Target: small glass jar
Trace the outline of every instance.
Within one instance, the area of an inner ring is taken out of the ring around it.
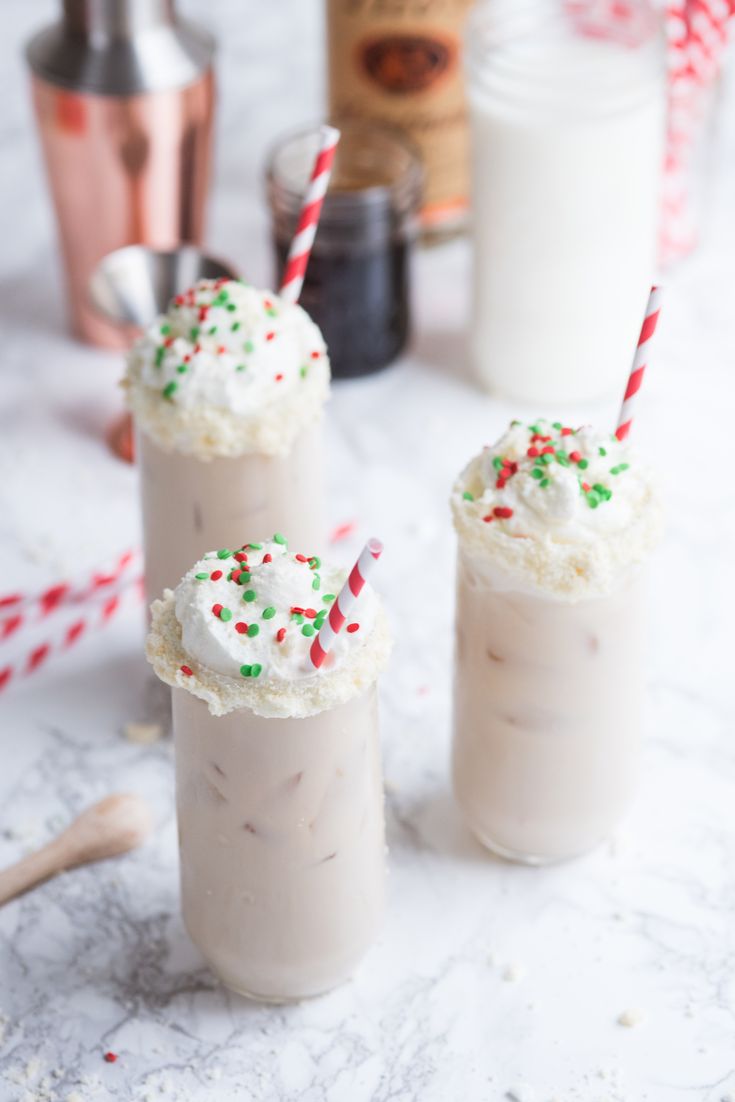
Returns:
[[[322,330],[328,349],[334,378],[361,377],[386,367],[403,351],[410,333],[410,251],[417,232],[423,173],[418,153],[402,134],[380,124],[350,123],[344,126],[299,302]],[[318,144],[317,126],[282,139],[271,153],[267,169],[267,189],[271,210],[278,277],[280,281]]]
[[[588,401],[623,389],[655,271],[665,120],[665,68],[661,22],[648,0],[616,5],[573,0],[481,0],[468,23],[465,62],[471,125],[473,238],[475,258],[470,353],[474,375],[485,389],[525,402],[558,404]]]

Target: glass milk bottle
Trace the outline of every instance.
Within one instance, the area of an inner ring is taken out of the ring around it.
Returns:
[[[474,375],[485,389],[523,401],[555,404],[588,400],[610,394],[623,385],[654,273],[665,112],[665,75],[662,37],[658,20],[642,0],[619,6],[539,0],[521,6],[510,0],[486,0],[475,7],[467,31],[465,61],[471,123],[474,275],[470,354]]]

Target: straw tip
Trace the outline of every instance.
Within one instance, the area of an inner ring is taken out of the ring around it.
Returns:
[[[370,538],[367,542],[368,549],[373,556],[373,557],[378,558],[383,551],[384,547],[383,543],[378,538]]]
[[[330,145],[337,144],[341,137],[341,131],[336,127],[330,124],[323,123],[320,131],[323,142]]]

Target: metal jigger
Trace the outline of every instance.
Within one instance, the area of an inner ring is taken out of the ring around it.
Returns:
[[[122,247],[104,257],[93,272],[89,281],[88,295],[92,308],[119,329],[129,344],[166,309],[174,296],[189,289],[200,279],[236,278],[237,273],[225,263],[204,254],[196,246],[184,245],[168,251],[156,250],[140,245]],[[114,423],[108,434],[108,442],[117,455],[128,461],[133,460],[133,436],[130,416],[126,414]]]
[[[89,282],[89,294],[93,307],[110,321],[123,328],[131,326],[139,330],[145,328],[160,314],[165,312],[171,299],[192,287],[199,279],[236,278],[234,270],[226,264],[204,254],[194,245],[184,245],[169,251],[154,250],[142,245],[131,245],[117,250],[104,257],[93,272]]]

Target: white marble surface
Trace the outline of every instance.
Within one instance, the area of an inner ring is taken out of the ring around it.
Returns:
[[[170,741],[139,747],[123,737],[124,724],[162,715],[161,702],[141,657],[142,609],[127,604],[105,629],[1,695],[0,864],[45,840],[83,806],[111,790],[130,789],[148,796],[156,811],[156,837],[136,855],[66,875],[0,911],[0,1101],[106,1099],[499,1102],[512,1089],[525,1102],[714,1102],[735,1097],[735,939],[733,869],[734,710],[731,686],[735,472],[731,461],[735,270],[733,89],[725,98],[709,239],[695,259],[670,277],[657,351],[638,418],[639,440],[661,465],[667,486],[670,531],[652,571],[652,625],[645,764],[640,799],[617,840],[587,858],[543,871],[514,867],[488,857],[468,836],[451,801],[447,786],[453,549],[445,499],[455,469],[514,412],[480,396],[461,379],[469,254],[465,242],[421,254],[417,266],[417,338],[412,356],[380,379],[336,388],[329,421],[332,521],[360,520],[359,534],[333,548],[346,559],[366,532],[380,532],[388,546],[382,576],[399,642],[382,688],[391,908],[382,937],[353,982],[323,998],[285,1009],[252,1005],[220,989],[185,935],[178,912]],[[20,42],[53,5],[5,0],[1,60],[0,463],[1,590],[38,587],[104,562],[138,539],[134,473],[108,455],[101,436],[118,407],[118,359],[74,345],[64,334],[53,235],[18,57]],[[315,0],[284,0],[267,14],[251,0],[194,1],[223,36],[221,127],[211,241],[259,282],[271,276],[259,162],[269,132],[319,115],[321,42]],[[614,401],[596,410],[549,410],[565,418],[614,417]],[[616,1019],[631,1008],[645,1012],[641,1024],[625,1029]],[[18,637],[0,645],[0,668],[19,651]]]

